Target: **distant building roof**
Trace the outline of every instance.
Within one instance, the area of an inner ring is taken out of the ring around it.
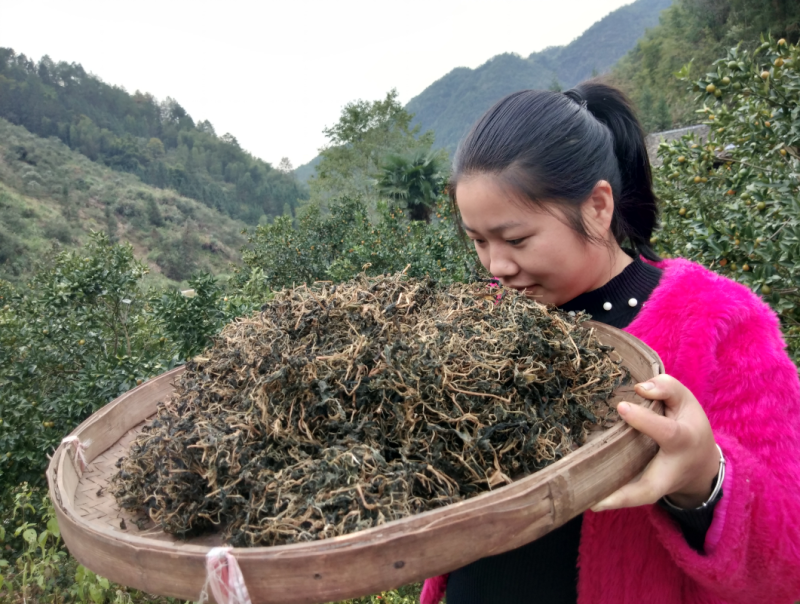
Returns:
[[[648,134],[645,140],[650,161],[653,166],[657,166],[661,163],[657,156],[658,144],[663,141],[668,142],[680,138],[685,135],[694,133],[702,142],[707,138],[709,131],[709,127],[705,125],[696,125],[687,127]]]

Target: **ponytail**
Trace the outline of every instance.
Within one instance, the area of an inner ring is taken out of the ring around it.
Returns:
[[[564,93],[527,90],[508,95],[483,115],[460,144],[456,154],[449,188],[451,199],[455,204],[456,184],[462,176],[475,173],[492,173],[539,206],[554,203],[563,207],[573,229],[585,239],[592,239],[585,226],[580,208],[600,179],[611,184],[615,205],[611,227],[612,233],[619,244],[628,241],[637,253],[652,261],[659,259],[650,246],[650,239],[658,221],[657,199],[652,190],[652,177],[642,129],[628,100],[621,91],[591,79]]]
[[[566,92],[567,96],[579,95],[588,111],[611,131],[614,153],[619,167],[621,184],[620,191],[615,193],[615,209],[611,232],[620,243],[627,239],[639,253],[651,260],[659,259],[650,246],[650,239],[658,220],[658,201],[652,189],[652,173],[644,138],[644,132],[633,110],[630,102],[620,90],[593,80],[589,80]]]

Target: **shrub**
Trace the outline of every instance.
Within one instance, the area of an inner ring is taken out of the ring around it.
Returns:
[[[800,49],[784,41],[767,40],[752,53],[734,49],[714,64],[715,69],[693,85],[704,105],[698,112],[711,129],[710,139],[704,143],[689,137],[661,146],[659,152],[664,164],[655,172],[656,187],[663,202],[662,227],[652,240],[658,252],[668,255],[678,255],[694,260],[744,284],[763,297],[779,315],[792,358],[797,362],[800,356],[800,189]]]
[[[70,243],[72,240],[72,233],[69,226],[65,221],[57,220],[45,224],[43,228],[44,236],[49,239],[54,239],[62,243]]]
[[[249,238],[250,247],[243,251],[243,261],[248,268],[262,271],[265,284],[274,289],[321,280],[344,281],[363,271],[370,275],[407,270],[410,276],[434,275],[445,281],[464,280],[476,266],[475,254],[460,239],[452,219],[449,202],[442,198],[437,199],[431,223],[408,220],[403,210],[383,203],[378,204],[376,220],[370,221],[366,204],[356,199],[343,198],[329,203],[329,214],[324,214],[316,205],[305,209],[295,223],[289,216],[277,217],[273,223],[259,226]]]
[[[73,602],[81,604],[130,604],[134,601],[167,604],[176,604],[173,598],[157,598],[110,582],[82,566],[69,556],[62,540],[51,501],[41,490],[23,483],[11,493],[8,518],[16,527],[13,532],[5,530],[0,524],[0,542],[5,544],[3,556],[0,560],[0,604],[17,604],[24,601],[32,604]]]
[[[247,314],[257,307],[257,301],[252,302],[244,296],[224,296],[225,292],[212,275],[199,274],[189,280],[189,289],[182,292],[175,290],[167,290],[153,295],[150,301],[162,340],[169,340],[179,359],[187,359],[197,354],[212,343],[213,338],[225,325],[236,317]]]
[[[211,276],[201,274],[190,281],[196,295],[187,298],[175,291],[152,292],[144,289],[141,282],[148,269],[134,258],[131,245],[112,245],[105,234],[93,233],[88,244],[79,251],[58,253],[49,265],[41,267],[25,289],[18,289],[0,280],[0,412],[0,491],[8,490],[23,481],[41,485],[48,452],[57,446],[63,436],[94,411],[143,381],[169,369],[203,349],[225,323],[259,305],[245,294],[227,295]]]
[[[56,255],[51,264],[40,268],[26,289],[19,290],[0,282],[3,306],[0,310],[0,404],[0,485],[10,487],[24,480],[40,484],[48,450],[58,444],[63,434],[105,403],[136,385],[137,381],[162,371],[171,364],[169,344],[161,343],[155,332],[157,325],[145,306],[146,297],[138,284],[147,269],[133,257],[131,246],[111,245],[105,235],[95,233],[82,253],[66,252]]]

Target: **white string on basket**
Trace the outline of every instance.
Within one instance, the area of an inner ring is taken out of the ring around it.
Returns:
[[[78,466],[82,474],[88,465],[88,463],[85,456],[86,450],[91,444],[91,439],[90,439],[82,443],[76,435],[71,435],[62,439],[62,444],[72,444],[74,449],[74,461]]]
[[[200,594],[198,604],[203,604],[208,601],[208,595],[209,589],[217,604],[251,604],[250,597],[239,566],[235,558],[231,553],[232,547],[214,547],[206,554],[206,582]]]

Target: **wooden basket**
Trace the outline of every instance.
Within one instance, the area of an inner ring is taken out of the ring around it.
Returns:
[[[307,543],[233,550],[254,603],[320,603],[367,595],[457,569],[477,559],[522,546],[559,527],[636,476],[655,454],[658,446],[650,439],[620,421],[568,456],[537,473],[468,500],[345,536]],[[137,527],[133,515],[120,510],[107,488],[118,458],[126,454],[130,444],[160,402],[173,391],[173,382],[184,369],[179,367],[145,383],[115,399],[71,432],[85,446],[85,470],[73,444],[63,443],[54,453],[46,474],[62,535],[71,553],[84,565],[110,580],[155,594],[197,600],[205,581],[205,556],[211,547],[224,544],[216,533],[183,542],[152,526]],[[663,366],[657,354],[633,336],[602,324],[592,323],[602,343],[613,346],[637,383],[663,373]],[[629,386],[616,391],[613,401],[630,400],[662,412],[662,403],[638,398]]]

